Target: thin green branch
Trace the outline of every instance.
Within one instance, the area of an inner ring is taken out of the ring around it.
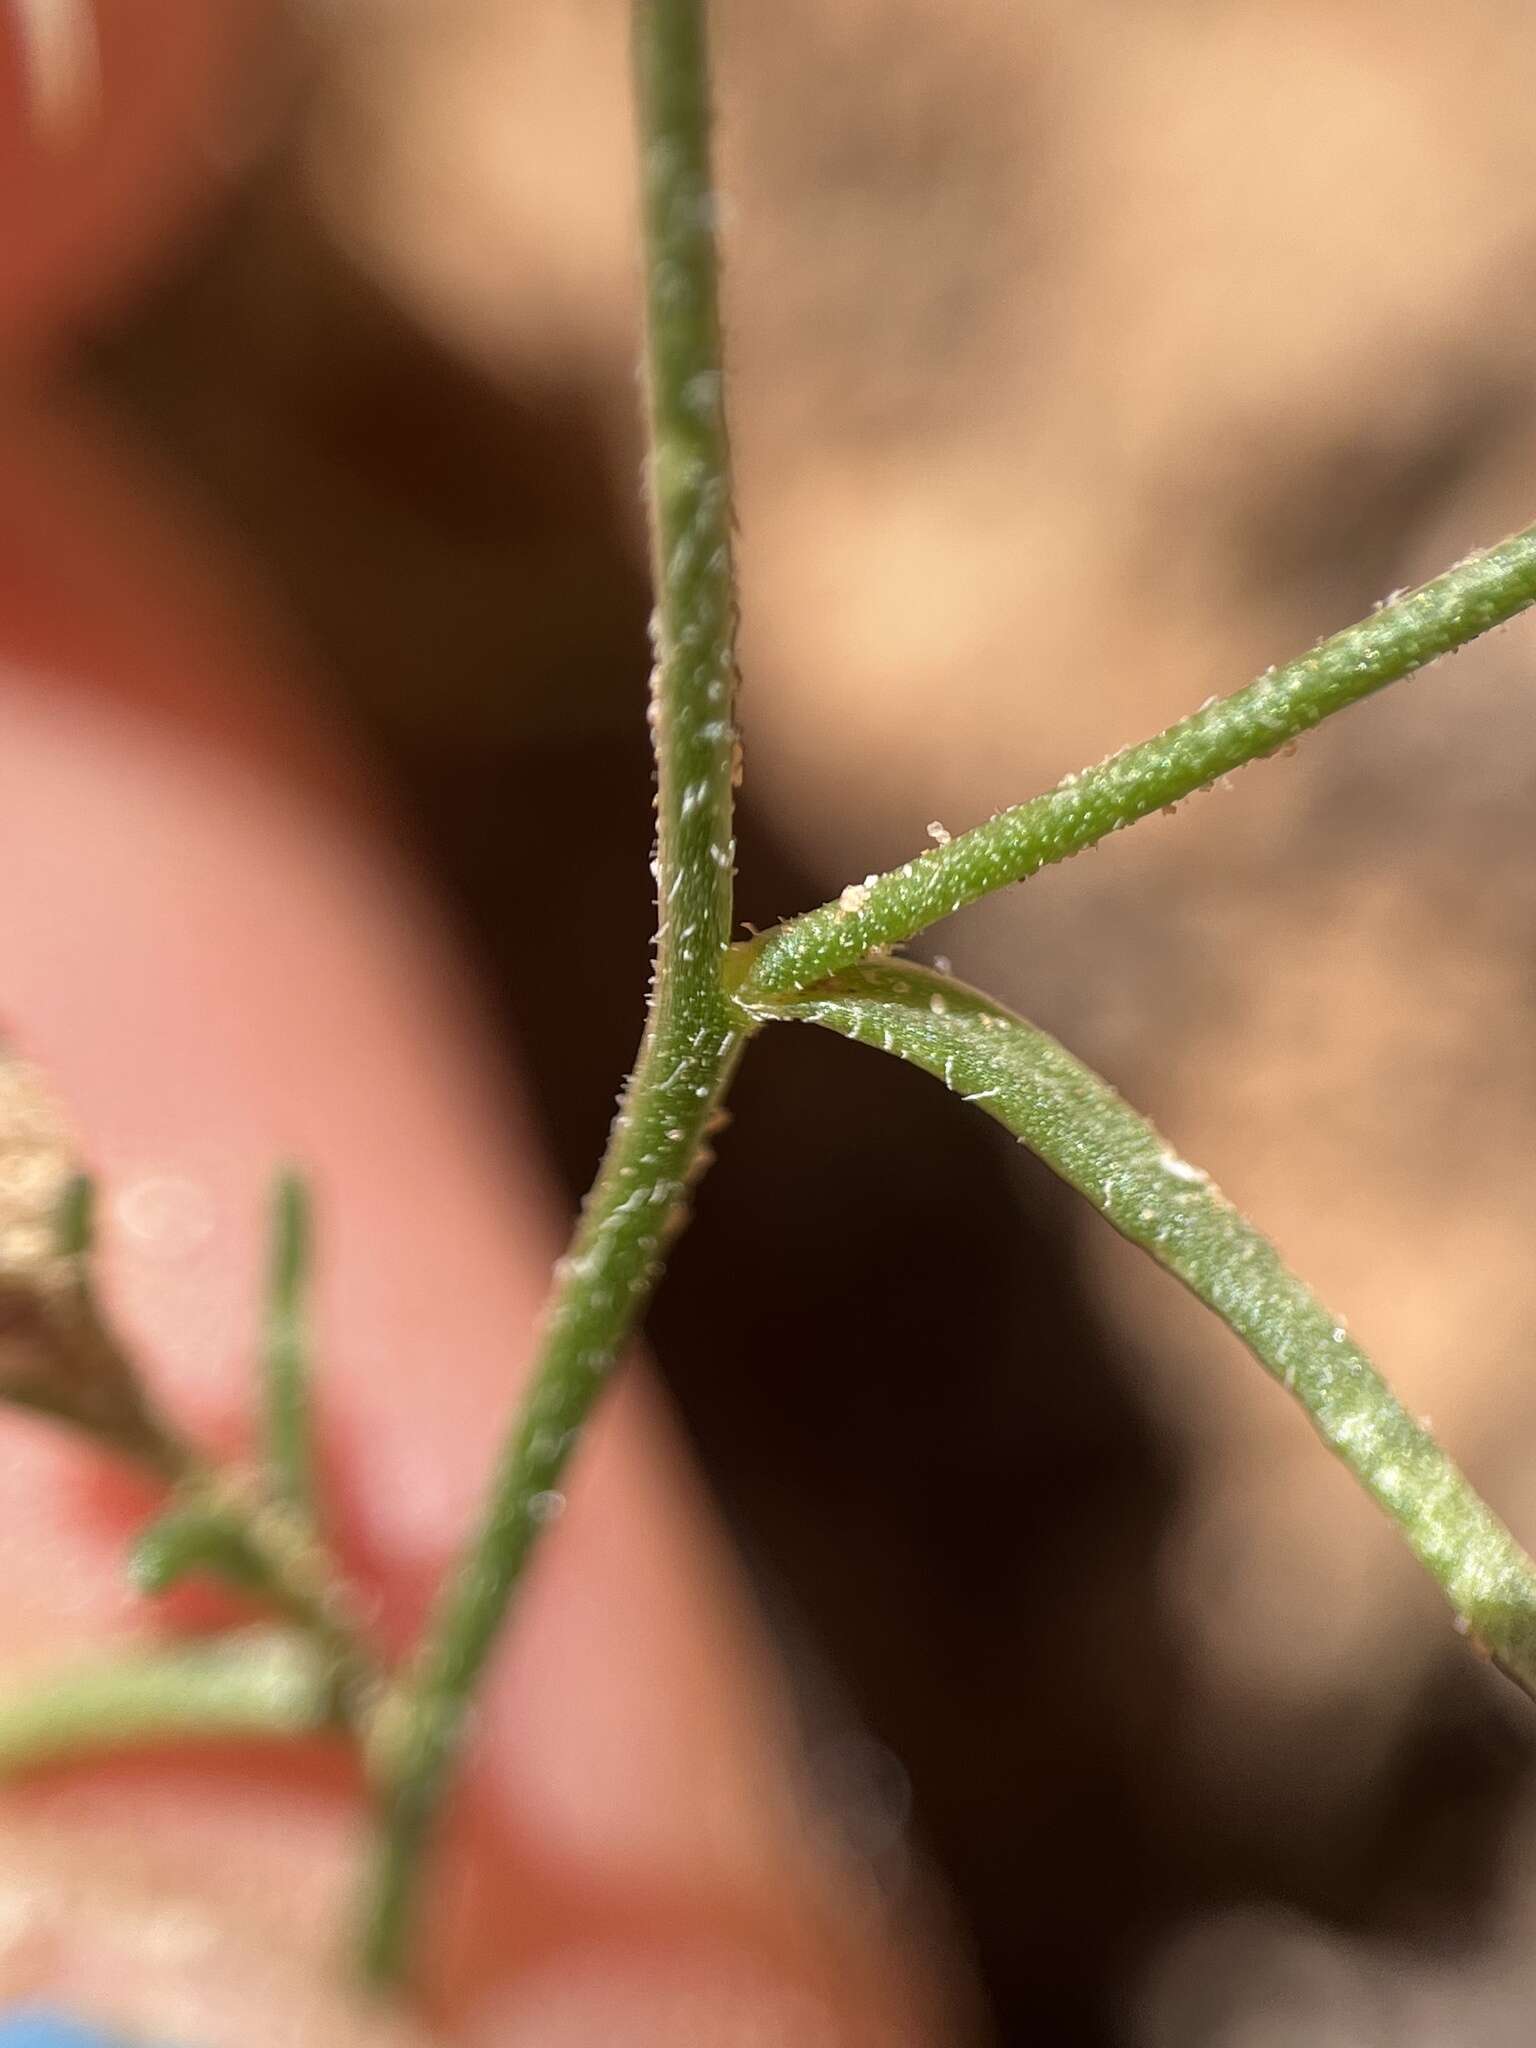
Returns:
[[[128,1555],[128,1575],[138,1592],[162,1595],[191,1573],[204,1572],[271,1608],[310,1635],[328,1659],[341,1709],[360,1731],[369,1727],[382,1694],[383,1676],[366,1643],[354,1593],[309,1519],[272,1495],[266,1475],[213,1465],[200,1457],[189,1458],[164,1511],[140,1531]]]
[[[175,1504],[141,1529],[128,1550],[128,1577],[136,1591],[148,1597],[164,1596],[191,1574],[208,1573],[244,1591],[260,1595],[266,1577],[250,1554],[242,1521],[201,1504]]]
[[[1384,1509],[1481,1644],[1521,1687],[1536,1697],[1536,1566],[1425,1428],[1399,1403],[1346,1329],[1286,1267],[1272,1246],[1114,1090],[1052,1039],[971,989],[915,965],[876,962],[860,966],[783,1004],[762,1007],[758,1015],[806,1020],[908,1059],[993,1116],[1213,1310],[1306,1410],[1318,1434]]]
[[[853,965],[869,952],[905,941],[960,908],[1082,850],[1156,810],[1186,797],[1252,760],[1271,754],[1325,718],[1499,625],[1536,600],[1536,526],[1464,561],[1431,582],[1155,736],[1065,780],[1055,788],[774,930],[738,949],[731,970],[745,1004],[793,994]]]
[[[329,1662],[310,1640],[286,1631],[262,1628],[184,1644],[138,1648],[59,1667],[29,1682],[0,1685],[0,1776],[88,1755],[171,1742],[261,1738],[290,1739],[329,1728],[335,1717],[333,1676]]]
[[[327,1657],[348,1710],[361,1722],[370,1712],[380,1685],[342,1576],[318,1542],[307,1513],[274,1494],[269,1480],[216,1466],[162,1416],[133,1357],[103,1307],[94,1282],[94,1189],[88,1176],[77,1173],[66,1184],[55,1219],[51,1248],[31,1265],[0,1280],[0,1402],[36,1412],[88,1436],[115,1454],[140,1465],[170,1489],[170,1506],[139,1538],[128,1560],[130,1574],[141,1591],[163,1591],[192,1568],[209,1569],[311,1633]],[[305,1246],[302,1206],[281,1192],[275,1279],[286,1337],[296,1336]],[[282,1414],[290,1459],[307,1427],[301,1388],[289,1377]],[[284,1358],[278,1369],[288,1376],[292,1358]]]
[[[483,1518],[440,1597],[417,1657],[379,1721],[371,1757],[384,1802],[382,1834],[367,1907],[364,1968],[378,1982],[403,1972],[416,1879],[472,1696],[539,1534],[564,1505],[560,1485],[582,1428],[642,1310],[704,1160],[708,1130],[745,1034],[746,1021],[721,989],[732,921],[735,620],[729,465],[723,399],[703,0],[636,0],[634,27],[645,265],[649,471],[657,607],[651,717],[658,770],[657,965],[641,1052],[570,1249],[557,1271],[527,1402],[503,1452]]]
[[[266,1409],[266,1445],[269,1476],[275,1497],[285,1503],[295,1516],[311,1523],[315,1521],[308,1317],[308,1297],[311,1256],[311,1207],[307,1183],[296,1173],[287,1170],[278,1176],[272,1194],[269,1266],[262,1353]]]

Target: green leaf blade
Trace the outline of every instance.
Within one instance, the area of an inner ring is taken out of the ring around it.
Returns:
[[[1347,1330],[1288,1268],[1272,1245],[1232,1206],[1202,1171],[1183,1160],[1115,1090],[1050,1037],[975,991],[917,965],[872,961],[785,1003],[758,1007],[753,1014],[812,1022],[909,1060],[991,1115],[1213,1310],[1306,1411],[1316,1431],[1393,1520],[1461,1617],[1516,1682],[1536,1697],[1536,1566],[1427,1430],[1403,1407]]]
[[[1499,626],[1536,601],[1536,527],[1530,527],[1456,564],[1445,573],[1146,740],[1065,778],[1059,785],[857,887],[857,905],[834,901],[801,915],[735,950],[731,967],[743,1005],[782,999],[852,967],[872,949],[900,944],[967,905],[1028,877],[1281,748],[1325,719]]]

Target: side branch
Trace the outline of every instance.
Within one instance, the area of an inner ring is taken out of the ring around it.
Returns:
[[[8,1678],[0,1689],[0,1776],[89,1755],[171,1743],[296,1738],[335,1726],[338,1711],[331,1663],[322,1650],[304,1636],[275,1629],[253,1629],[194,1642],[143,1646],[64,1665],[29,1682]]]
[[[1068,857],[1257,758],[1274,752],[1322,720],[1506,621],[1536,600],[1536,527],[1529,527],[1323,642],[1317,648],[1141,743],[1065,779],[1060,785],[880,877],[861,890],[857,909],[832,902],[792,920],[737,950],[732,971],[744,1004],[791,995],[853,965],[870,951],[898,944],[970,903]]]

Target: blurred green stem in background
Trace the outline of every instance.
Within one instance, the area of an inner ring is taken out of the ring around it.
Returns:
[[[179,1742],[263,1738],[289,1740],[336,1724],[335,1670],[323,1647],[302,1634],[287,1629],[263,1628],[231,1632],[205,1640],[135,1648],[65,1664],[34,1679],[0,1686],[0,1775],[96,1753]]]
[[[309,1286],[312,1255],[312,1207],[307,1183],[297,1172],[285,1171],[277,1176],[272,1195],[269,1264],[263,1349],[263,1375],[267,1397],[267,1464],[274,1492],[299,1523],[315,1523],[314,1471],[310,1394]]]

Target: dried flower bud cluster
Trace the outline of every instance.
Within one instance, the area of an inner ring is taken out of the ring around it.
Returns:
[[[101,1317],[90,1282],[88,1250],[89,1185],[82,1181],[64,1120],[35,1068],[0,1051],[0,1400],[70,1424],[171,1476],[179,1467],[177,1448],[152,1411],[130,1362]]]
[[[76,1164],[64,1119],[35,1068],[0,1051],[0,1285],[8,1293],[16,1284],[49,1284],[58,1269],[58,1217]]]

